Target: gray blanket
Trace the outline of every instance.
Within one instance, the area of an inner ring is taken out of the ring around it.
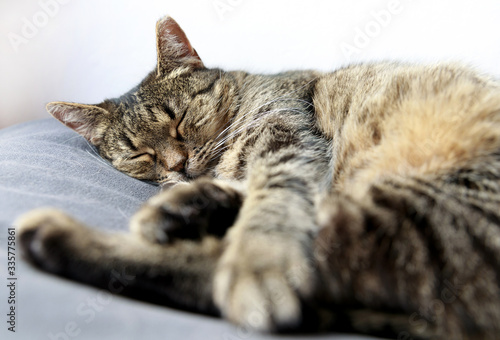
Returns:
[[[245,332],[221,320],[188,313],[108,294],[104,291],[73,282],[38,271],[24,262],[17,250],[15,271],[16,285],[15,333],[8,331],[9,316],[7,268],[7,228],[12,227],[16,218],[23,213],[31,209],[47,206],[60,208],[90,225],[109,230],[127,230],[127,221],[141,203],[158,191],[158,187],[129,177],[117,171],[98,156],[93,148],[82,138],[56,121],[48,119],[16,126],[0,131],[0,324],[0,339],[222,339],[275,339],[273,336]],[[276,339],[362,339],[356,336],[336,335],[322,335],[311,337],[280,337]]]

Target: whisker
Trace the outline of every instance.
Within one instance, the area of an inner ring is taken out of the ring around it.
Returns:
[[[228,140],[232,138],[236,135],[243,131],[244,129],[248,128],[258,120],[262,119],[262,114],[261,117],[257,117],[257,119],[255,119],[249,122],[242,121],[238,122],[238,126],[230,126],[231,128],[235,128],[236,130],[232,132],[228,135],[221,138],[221,140],[217,141],[217,144],[213,147],[216,148],[223,144]],[[264,114],[271,111],[265,111],[267,112],[263,112],[263,114]]]
[[[89,150],[86,150],[86,151],[88,154],[99,162],[107,167],[114,168],[109,162],[105,160],[101,157],[91,153]]]
[[[218,131],[216,132],[217,136],[214,139],[218,138],[230,128],[234,124],[249,116],[249,115],[263,107],[275,103],[279,101],[295,101],[307,104],[307,106],[311,106],[314,105],[310,102],[297,98],[292,98],[286,97],[289,95],[301,89],[311,83],[314,80],[311,80],[311,81],[301,87],[282,96],[269,101],[248,111],[241,116],[235,121],[229,121],[227,125],[229,125],[224,128],[224,130],[220,132]],[[237,105],[240,106],[240,104]]]
[[[66,143],[72,140],[80,138],[86,139],[80,135],[75,135],[77,136],[74,136],[70,138],[69,138],[62,143]]]
[[[243,124],[237,127],[237,129],[233,131],[215,144],[215,145],[211,147],[210,155],[217,155],[220,153],[221,149],[220,147],[224,145],[227,141],[233,138],[245,130],[258,124],[262,120],[267,117],[269,113],[276,113],[285,111],[290,112],[302,113],[303,111],[297,109],[291,108],[281,108],[265,111],[259,116],[247,123],[249,124]],[[227,148],[223,148],[222,150],[224,150]]]
[[[91,156],[95,159],[102,164],[106,166],[114,169],[113,165],[108,161],[102,158],[96,150],[95,148],[88,140],[84,139],[89,148],[86,150],[85,151]]]

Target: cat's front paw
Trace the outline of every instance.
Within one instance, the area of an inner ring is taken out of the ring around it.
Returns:
[[[53,209],[41,209],[32,211],[22,216],[15,222],[18,232],[18,238],[21,250],[25,258],[34,264],[48,271],[55,273],[60,273],[67,267],[66,262],[68,261],[71,245],[75,241],[81,244],[85,244],[85,237],[80,224],[70,217],[60,211]]]
[[[198,239],[208,234],[220,237],[224,235],[227,229],[231,226],[235,219],[242,202],[242,195],[231,187],[219,184],[207,179],[203,179],[187,184],[182,183],[162,192],[148,201],[133,217],[131,223],[131,230],[137,233],[147,240],[154,243],[166,243],[178,239]]]
[[[295,239],[281,235],[263,234],[255,234],[249,233],[246,237],[241,238],[237,242],[231,243],[231,237],[227,248],[218,265],[214,281],[214,300],[224,316],[234,323],[249,329],[260,331],[286,331],[304,327],[303,302],[310,300],[317,284],[316,273],[313,262],[301,244]]]

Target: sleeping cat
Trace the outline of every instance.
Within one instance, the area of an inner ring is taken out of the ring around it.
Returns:
[[[500,335],[500,83],[460,65],[448,64],[425,66],[394,63],[355,64],[330,73],[301,71],[262,75],[206,68],[177,23],[168,17],[157,22],[157,67],[137,87],[120,97],[94,105],[54,102],[46,107],[53,116],[85,137],[117,169],[135,178],[161,183],[165,190],[144,204],[131,221],[131,234],[108,234],[92,229],[55,210],[37,210],[17,221],[21,244],[28,259],[45,270],[106,289],[209,314],[220,314],[238,325],[264,331],[328,329],[394,335],[401,339],[497,339]],[[128,279],[122,287],[115,286],[116,274]]]

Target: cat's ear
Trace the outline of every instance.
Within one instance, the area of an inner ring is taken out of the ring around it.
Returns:
[[[157,74],[160,75],[165,74],[176,68],[183,66],[188,66],[195,69],[204,67],[203,63],[195,50],[192,46],[184,32],[174,19],[168,16],[158,20],[156,27],[157,49]]]
[[[68,127],[72,129],[84,137],[90,142],[95,145],[99,145],[103,135],[103,131],[99,128],[99,123],[101,120],[108,112],[104,109],[98,106],[63,102],[52,102],[46,105],[47,111],[54,117]]]

